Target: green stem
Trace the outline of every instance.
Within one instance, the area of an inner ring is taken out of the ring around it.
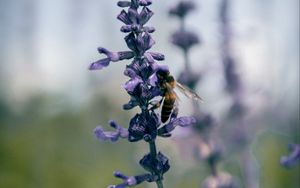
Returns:
[[[155,164],[157,163],[157,151],[155,141],[151,141],[150,143],[149,141],[150,153],[152,159],[152,163]],[[153,172],[158,178],[157,182],[156,180],[157,188],[164,188],[162,180],[162,176],[159,172],[155,171],[157,172]]]
[[[158,180],[157,182],[156,180],[157,188],[164,188],[162,180]]]

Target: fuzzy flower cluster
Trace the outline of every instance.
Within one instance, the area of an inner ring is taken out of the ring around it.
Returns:
[[[186,17],[189,13],[195,9],[195,4],[191,1],[180,1],[180,2],[170,9],[169,14],[172,16],[174,16],[180,19],[181,23],[181,28],[172,35],[171,39],[172,43],[185,51],[187,51],[192,47],[200,42],[200,40],[199,38],[194,32],[186,31],[184,27],[184,21]]]
[[[98,52],[107,56],[91,64],[89,70],[99,70],[108,66],[111,62],[115,62],[132,59],[132,62],[127,66],[123,74],[130,78],[123,86],[129,95],[131,100],[122,106],[124,110],[129,110],[139,106],[140,111],[130,120],[128,129],[123,127],[112,120],[108,123],[116,131],[106,131],[100,126],[96,127],[94,131],[97,138],[104,141],[107,140],[114,142],[121,138],[127,139],[131,142],[135,142],[143,140],[149,143],[150,152],[139,161],[140,165],[149,173],[135,176],[127,176],[119,172],[114,173],[115,177],[122,179],[123,183],[109,187],[120,188],[130,186],[134,186],[143,182],[156,182],[158,187],[162,187],[163,174],[169,170],[170,166],[167,157],[160,152],[156,152],[155,140],[157,136],[164,137],[169,137],[176,126],[186,127],[192,124],[196,121],[191,117],[177,117],[178,113],[178,109],[174,109],[170,115],[169,121],[163,124],[161,121],[161,114],[156,111],[153,107],[156,99],[164,97],[164,91],[158,82],[157,71],[163,71],[169,74],[169,70],[167,66],[158,65],[156,61],[164,61],[164,55],[160,53],[149,51],[155,43],[151,35],[155,30],[153,27],[145,26],[154,13],[148,7],[152,4],[152,0],[133,0],[129,1],[119,1],[118,6],[124,9],[116,18],[125,24],[121,28],[121,32],[126,33],[125,41],[129,50],[125,51],[113,52],[101,47],[98,48]]]
[[[296,166],[297,162],[299,165],[300,159],[300,145],[298,144],[289,144],[288,147],[289,151],[290,149],[290,154],[287,156],[282,156],[280,160],[280,162],[283,166],[287,168],[291,168],[295,166]]]
[[[201,141],[199,141],[197,149],[195,149],[196,158],[205,161],[209,167],[211,171],[211,175],[206,178],[202,184],[202,187],[207,188],[234,188],[238,187],[234,177],[227,173],[223,172],[219,172],[217,169],[217,165],[222,158],[223,154],[223,149],[221,145],[213,138],[211,133],[217,124],[215,119],[212,114],[203,111],[203,109],[200,110],[197,103],[194,103],[193,107],[193,113],[196,118],[196,123],[193,127],[194,131],[199,134],[198,135]],[[181,25],[178,31],[177,31],[171,36],[171,40],[173,44],[180,48],[183,53],[184,57],[185,69],[181,72],[179,76],[178,81],[186,85],[194,91],[201,78],[201,74],[196,72],[190,67],[189,56],[190,49],[194,46],[200,43],[200,41],[197,34],[192,31],[188,31],[186,28],[185,21],[186,17],[191,11],[196,9],[194,2],[190,1],[178,1],[180,2],[169,11],[170,15],[178,18]]]
[[[195,32],[187,30],[185,24],[186,16],[192,11],[196,10],[196,4],[192,1],[179,1],[175,6],[171,8],[169,12],[170,16],[173,16],[179,19],[181,26],[178,30],[173,33],[171,37],[171,42],[176,46],[183,51],[185,59],[185,68],[180,74],[178,78],[179,82],[187,86],[194,91],[201,78],[201,74],[197,72],[193,72],[189,64],[190,63],[188,58],[190,49],[194,46],[200,44],[200,40],[198,36]],[[216,123],[214,119],[210,114],[202,112],[198,109],[194,109],[194,115],[196,118],[197,126],[193,126],[201,132],[209,129],[213,127]]]

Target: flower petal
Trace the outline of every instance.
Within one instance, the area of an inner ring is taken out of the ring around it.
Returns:
[[[150,27],[146,26],[142,29],[144,29],[144,32],[151,33],[152,33],[156,30],[155,29],[154,27]]]
[[[142,6],[148,6],[152,4],[152,0],[139,0],[139,5]]]
[[[103,68],[108,66],[111,60],[109,59],[111,58],[103,58],[105,59],[101,59],[97,61],[90,64],[89,69],[90,70],[101,70]]]
[[[166,58],[165,57],[163,54],[156,52],[149,52],[154,59],[158,61],[162,61]]]
[[[132,25],[125,25],[121,27],[120,31],[126,33],[128,33],[132,31]]]
[[[128,11],[128,16],[132,24],[138,24],[138,21],[139,15],[136,9],[132,8],[129,8]]]
[[[194,117],[178,117],[180,118],[176,118],[172,123],[179,126],[184,127],[192,125],[192,124],[196,123],[196,121]]]
[[[133,92],[135,88],[136,88],[138,84],[143,82],[142,80],[136,77],[137,78],[131,79],[124,84],[123,87],[127,92]]]
[[[139,103],[135,98],[131,98],[131,99],[128,103],[123,105],[123,109],[125,110],[129,110],[137,106]]]
[[[136,70],[134,70],[129,66],[127,64],[125,71],[124,70],[124,75],[129,77],[133,79],[136,77],[137,77],[137,73],[134,71]]]
[[[109,123],[111,127],[112,127],[117,130],[115,131],[104,131],[102,127],[101,126],[97,126],[94,130],[94,133],[98,139],[102,141],[111,140],[112,142],[116,142],[120,137],[123,138],[127,138],[128,136],[128,130],[115,123],[114,121],[110,121]]]
[[[147,52],[143,54],[145,55],[144,56],[149,64],[153,64],[155,61],[151,54]]]
[[[138,52],[137,45],[135,37],[133,33],[131,33],[125,37],[125,40],[128,47],[129,48],[133,51],[137,53]]]
[[[111,61],[115,62],[120,60],[120,56],[119,56],[118,52],[112,52],[108,50],[105,48],[100,47],[99,46],[98,51],[101,55],[102,53],[104,54],[109,58],[110,58]]]
[[[153,15],[154,14],[149,8],[145,7],[144,7],[140,13],[139,18],[139,24],[142,25],[146,24],[150,19]]]
[[[158,135],[162,136],[164,137],[172,132],[176,127],[177,126],[186,127],[190,125],[196,123],[195,118],[191,117],[179,117],[174,119],[171,118],[170,122],[165,125],[159,129],[158,130]]]
[[[132,187],[146,181],[148,182],[152,182],[155,181],[156,178],[152,175],[147,173],[148,174],[144,174],[133,176],[127,176],[122,173],[123,172],[117,171],[115,173],[114,171],[114,176],[123,180],[124,181],[120,184],[116,185],[111,185],[107,188],[119,188]]]
[[[129,16],[125,10],[120,11],[122,12],[117,16],[117,20],[118,19],[127,25],[133,24],[132,23],[130,19]]]
[[[131,3],[130,1],[119,1],[117,4],[118,6],[123,8],[128,7],[132,4]]]
[[[135,52],[129,51],[120,51],[122,52],[117,52],[118,58],[118,62],[120,60],[129,59],[133,58],[135,54],[133,53]]]

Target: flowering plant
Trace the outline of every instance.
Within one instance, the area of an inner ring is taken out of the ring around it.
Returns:
[[[119,1],[117,5],[123,9],[117,18],[126,25],[121,27],[121,32],[127,33],[124,39],[129,49],[128,51],[112,52],[102,47],[98,48],[99,53],[106,55],[106,58],[101,59],[91,64],[89,70],[99,70],[107,67],[110,63],[128,59],[133,59],[131,63],[127,65],[124,74],[130,79],[122,86],[130,96],[129,102],[123,105],[123,110],[129,110],[139,106],[141,112],[135,115],[130,121],[128,130],[112,120],[108,123],[116,131],[106,131],[100,126],[96,127],[94,132],[99,140],[110,140],[114,142],[121,138],[127,139],[131,142],[135,142],[143,140],[149,143],[150,152],[139,161],[140,165],[148,172],[143,174],[134,176],[127,176],[118,171],[114,173],[115,177],[122,179],[123,183],[116,185],[108,186],[112,188],[122,188],[128,186],[134,186],[143,182],[156,182],[158,188],[163,188],[163,176],[170,168],[168,158],[160,152],[157,152],[155,140],[158,136],[163,137],[169,137],[176,126],[184,127],[192,124],[196,121],[191,117],[177,117],[178,113],[178,109],[174,108],[171,113],[169,119],[166,123],[162,123],[161,118],[161,114],[156,112],[154,107],[155,99],[158,97],[163,99],[165,95],[165,91],[161,86],[157,74],[158,71],[169,74],[169,70],[167,66],[158,65],[155,61],[164,61],[164,55],[160,53],[148,51],[155,43],[151,35],[156,29],[146,25],[154,13],[148,7],[152,4],[152,0],[133,0],[129,1]]]

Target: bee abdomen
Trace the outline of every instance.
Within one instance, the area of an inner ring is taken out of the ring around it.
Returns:
[[[168,120],[173,109],[176,98],[176,95],[170,94],[172,95],[165,96],[165,97],[162,108],[161,115],[161,119],[162,123],[164,123]]]

